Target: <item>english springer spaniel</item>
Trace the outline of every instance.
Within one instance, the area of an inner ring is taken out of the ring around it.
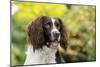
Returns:
[[[63,60],[62,59],[62,58],[59,53],[58,47],[63,47],[61,48],[66,49],[67,45],[67,34],[64,27],[62,20],[56,17],[41,16],[39,17],[34,21],[32,21],[32,22],[28,27],[28,39],[30,44],[28,45],[28,49],[26,55],[26,59],[24,65],[38,64],[42,64],[55,63],[62,63],[65,61]]]

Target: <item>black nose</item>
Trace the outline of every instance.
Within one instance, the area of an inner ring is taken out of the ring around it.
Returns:
[[[58,38],[60,34],[58,32],[54,32],[53,34],[55,39],[59,39]]]

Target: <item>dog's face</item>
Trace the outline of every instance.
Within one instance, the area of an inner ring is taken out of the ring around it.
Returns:
[[[67,43],[64,41],[68,41],[65,39],[67,38],[67,34],[64,27],[62,20],[56,17],[55,17],[42,16],[38,18],[34,21],[28,26],[28,33],[29,41],[33,46],[34,49],[40,48],[44,47],[42,46],[45,45],[50,48],[57,48],[58,46],[59,45],[64,48],[66,48]]]
[[[45,18],[45,22],[44,20],[42,27],[43,25],[44,36],[46,41],[46,45],[51,48],[57,48],[58,44],[59,46],[61,36],[60,32],[61,26],[61,22],[56,18],[50,17]]]

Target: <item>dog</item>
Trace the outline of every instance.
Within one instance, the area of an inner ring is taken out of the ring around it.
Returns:
[[[28,48],[26,53],[26,57],[24,65],[38,64],[42,64],[57,63],[64,63],[64,61],[59,52],[58,47],[60,47],[64,49],[65,51],[67,47],[67,33],[63,24],[63,22],[60,18],[56,17],[42,16],[39,17],[35,20],[31,22],[28,26],[28,31],[27,29],[28,35],[28,39],[29,43]]]

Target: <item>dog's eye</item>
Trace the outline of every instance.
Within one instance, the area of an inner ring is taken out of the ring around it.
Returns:
[[[47,29],[50,28],[50,23],[46,23],[48,24],[45,24],[45,26]]]
[[[56,26],[59,30],[60,29],[60,25],[57,23],[56,22]]]
[[[46,24],[45,26],[46,28],[50,28],[50,25]]]

